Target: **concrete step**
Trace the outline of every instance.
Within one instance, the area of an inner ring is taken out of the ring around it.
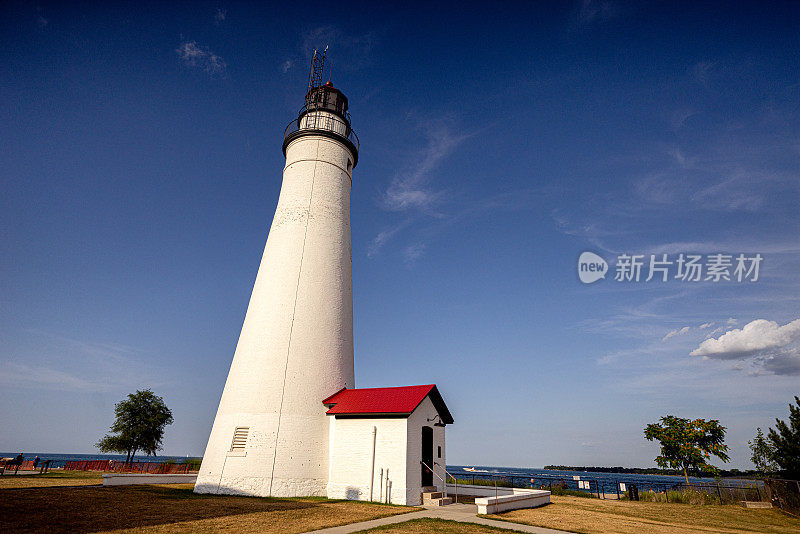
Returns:
[[[443,492],[435,491],[433,492],[424,492],[422,495],[424,500],[428,499],[429,500],[442,498],[444,496]]]
[[[435,506],[437,507],[449,505],[453,502],[452,498],[448,497],[439,498],[426,500],[423,500],[423,505],[430,506]]]
[[[421,489],[423,493],[430,492],[434,492],[438,491],[438,488],[435,486],[423,486]]]
[[[754,501],[741,501],[741,505],[745,508],[771,508],[774,506],[770,502]]]

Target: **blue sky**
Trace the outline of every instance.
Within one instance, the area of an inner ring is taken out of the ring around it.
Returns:
[[[362,149],[354,176],[351,208],[357,386],[368,387],[437,382],[457,422],[447,430],[449,463],[530,466],[549,464],[652,466],[658,448],[641,437],[644,426],[665,414],[719,419],[727,426],[734,467],[749,467],[746,440],[788,413],[787,405],[800,387],[800,206],[797,7],[787,3],[774,6],[581,1],[497,6],[458,4],[347,5],[202,3],[102,4],[4,3],[0,11],[0,419],[0,450],[88,452],[112,423],[114,403],[136,388],[150,387],[165,398],[176,417],[165,438],[164,454],[202,454],[233,353],[281,185],[283,129],[302,104],[311,49],[329,45],[333,82],[347,94]],[[757,282],[614,281],[615,259],[621,254],[762,254]],[[577,258],[589,250],[610,262],[611,275],[588,286],[578,281]]]

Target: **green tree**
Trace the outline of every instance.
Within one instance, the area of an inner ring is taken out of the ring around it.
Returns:
[[[796,407],[791,404],[789,406],[790,412],[788,424],[776,418],[776,429],[769,429],[768,437],[774,450],[774,459],[783,472],[784,477],[795,479],[800,478],[800,398],[794,396]]]
[[[717,468],[707,462],[712,455],[719,457],[722,461],[727,462],[729,458],[727,454],[728,447],[724,443],[726,428],[721,426],[717,420],[705,420],[701,419],[691,420],[668,415],[660,419],[661,422],[647,425],[644,430],[644,437],[650,441],[657,440],[661,445],[661,453],[655,460],[660,467],[681,469],[688,484],[688,470],[693,469],[699,472],[718,472]]]
[[[776,469],[776,464],[773,459],[774,457],[774,448],[771,443],[764,435],[761,428],[757,428],[757,433],[754,439],[747,443],[752,453],[751,459],[757,471],[764,475],[772,474]]]
[[[96,444],[97,448],[104,452],[113,452],[126,453],[126,462],[132,461],[138,451],[142,451],[149,455],[156,455],[157,451],[161,450],[164,431],[165,427],[173,422],[173,415],[164,403],[163,398],[155,395],[150,389],[136,391],[115,405],[115,420],[110,429],[112,434],[107,434]]]

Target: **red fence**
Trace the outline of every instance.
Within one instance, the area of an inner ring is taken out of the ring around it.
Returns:
[[[87,471],[124,472],[161,474],[177,474],[189,472],[189,464],[180,464],[156,462],[129,462],[109,460],[96,460],[92,461],[67,461],[64,470]]]
[[[33,460],[25,460],[19,466],[18,470],[23,471],[28,471],[36,469],[33,465]],[[16,464],[6,462],[5,463],[5,468],[10,471],[12,470],[16,470]]]

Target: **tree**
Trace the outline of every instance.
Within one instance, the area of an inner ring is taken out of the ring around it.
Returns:
[[[752,453],[751,459],[757,471],[764,475],[772,474],[776,469],[776,464],[774,460],[774,448],[772,444],[764,435],[761,428],[757,428],[757,433],[754,439],[747,443]]]
[[[97,448],[104,452],[113,452],[126,453],[126,463],[132,461],[137,451],[142,451],[149,455],[156,455],[157,450],[161,450],[164,431],[165,427],[173,422],[173,415],[164,403],[163,398],[155,395],[150,389],[136,391],[115,405],[115,420],[110,429],[113,434],[107,434],[96,444]]]
[[[769,429],[768,437],[774,450],[774,459],[783,472],[784,477],[795,479],[800,478],[800,398],[794,396],[797,407],[790,404],[789,424],[776,418],[776,429]]]
[[[658,440],[661,445],[661,453],[655,460],[660,467],[681,469],[688,484],[688,469],[694,469],[700,472],[718,472],[717,468],[706,462],[713,455],[718,457],[725,462],[730,461],[727,453],[728,447],[724,442],[726,428],[721,426],[717,420],[705,420],[701,419],[691,420],[669,415],[661,418],[661,422],[647,425],[644,430],[644,435],[649,441]]]

